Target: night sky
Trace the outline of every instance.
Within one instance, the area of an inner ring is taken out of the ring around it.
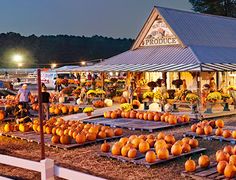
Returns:
[[[39,35],[55,35],[60,34],[92,36],[96,34],[104,36],[118,38],[118,37],[135,38],[152,10],[153,6],[158,5],[164,7],[169,7],[177,9],[191,10],[191,4],[186,0],[1,0],[0,9],[0,33],[11,32],[16,32],[27,36],[32,34]]]

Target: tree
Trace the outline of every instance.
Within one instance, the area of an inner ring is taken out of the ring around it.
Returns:
[[[193,6],[193,10],[197,12],[209,14],[219,15],[223,16],[234,17],[236,18],[236,0],[189,0],[189,1]]]

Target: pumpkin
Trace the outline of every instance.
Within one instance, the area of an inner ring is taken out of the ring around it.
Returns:
[[[184,118],[185,122],[189,122],[190,120],[190,119],[189,115],[185,114],[182,116]]]
[[[104,142],[101,146],[101,148],[100,148],[102,152],[106,152],[106,153],[110,151],[110,145],[108,143],[107,144],[105,140]]]
[[[145,153],[150,150],[150,146],[148,142],[144,141],[140,143],[138,147],[139,147],[139,151],[142,153]]]
[[[195,148],[198,147],[199,143],[198,144],[198,140],[193,138],[194,139],[190,139],[189,142],[189,146],[190,144],[191,148]]]
[[[50,127],[46,127],[45,131],[47,135],[48,134],[51,134],[52,132],[52,128]]]
[[[137,118],[142,119],[143,119],[143,113],[139,113],[139,117]]]
[[[138,148],[140,143],[145,140],[142,139],[137,137],[138,138],[134,138],[131,142],[135,148]]]
[[[191,150],[191,146],[189,144],[185,143],[181,146],[182,148],[182,152],[185,153],[192,151]]]
[[[190,172],[194,172],[196,169],[196,165],[195,161],[190,158],[190,159],[185,162],[185,171]]]
[[[114,132],[113,129],[106,129],[105,132],[107,137],[113,137],[114,136]]]
[[[144,112],[143,117],[144,120],[147,120],[148,118],[148,112]]]
[[[59,115],[61,112],[62,111],[58,108],[55,108],[54,110],[54,114]]]
[[[0,110],[0,121],[3,121],[5,117],[5,112],[2,110]]]
[[[125,118],[125,112],[123,110],[121,113],[121,117],[124,118]]]
[[[235,130],[233,131],[232,132],[232,138],[236,139],[236,130]]]
[[[165,133],[164,132],[160,132],[159,134],[158,132],[157,138],[158,140],[166,138],[165,137]]]
[[[129,141],[129,138],[125,137],[121,138],[120,138],[119,142],[121,142],[123,146]]]
[[[122,147],[121,150],[121,155],[125,157],[128,155],[128,151],[130,150],[130,146],[126,145]]]
[[[229,159],[229,163],[233,164],[235,167],[236,163],[236,155],[231,155]]]
[[[79,131],[75,130],[72,135],[72,138],[75,139],[76,139],[77,134],[78,136]]]
[[[129,141],[133,142],[131,141],[136,138],[137,138],[137,135],[132,135],[129,137]]]
[[[184,144],[182,140],[179,140],[177,141],[173,144],[178,144],[182,146]]]
[[[7,132],[5,133],[12,131],[13,131],[14,127],[10,124],[8,123],[4,125],[4,132]]]
[[[155,135],[153,134],[148,134],[146,138],[149,139],[155,139]]]
[[[153,119],[155,120],[153,121],[160,121],[160,117],[159,114],[155,114]]]
[[[196,132],[197,126],[198,125],[194,124],[191,126],[191,131],[194,132]]]
[[[146,135],[142,135],[144,134],[138,136],[138,138],[140,138],[144,140],[148,139],[147,138]]]
[[[114,131],[114,135],[117,136],[121,136],[123,134],[123,130],[120,128],[116,128]]]
[[[201,127],[197,127],[196,132],[197,135],[203,135],[204,133],[204,129]]]
[[[154,145],[156,152],[160,149],[163,148],[167,148],[167,144],[166,143],[164,140],[157,140]]]
[[[86,140],[91,141],[95,141],[96,140],[96,136],[98,136],[94,133],[87,133],[86,136]]]
[[[155,141],[154,139],[149,138],[145,140],[147,141],[145,142],[148,142],[149,145],[152,149],[154,147]]]
[[[167,143],[174,144],[175,142],[175,137],[172,135],[166,135],[164,139]]]
[[[154,151],[148,151],[145,156],[145,159],[148,163],[152,163],[156,161],[156,155]]]
[[[148,113],[148,118],[146,118],[150,121],[153,121],[154,119],[154,114],[151,112]]]
[[[128,157],[131,158],[135,158],[137,154],[137,150],[134,148],[130,148],[130,150],[128,152]]]
[[[75,139],[78,144],[82,144],[85,143],[86,139],[86,138],[85,134],[81,133],[82,134],[77,134],[76,138]]]
[[[111,114],[111,118],[114,119],[118,118],[117,117],[117,114],[114,110]]]
[[[177,156],[181,154],[182,153],[182,149],[181,145],[177,144],[174,144],[171,148],[171,154],[175,156]]]
[[[206,155],[201,155],[198,160],[198,163],[201,168],[205,168],[209,166],[210,164],[210,160],[208,156]]]
[[[228,163],[229,158],[229,154],[226,153],[220,150],[221,151],[217,151],[216,154],[216,161],[218,162],[223,161],[227,161]]]
[[[182,140],[183,143],[189,144],[189,142],[190,138],[188,137],[184,137]]]
[[[135,111],[131,111],[130,114],[130,118],[135,119],[136,117],[136,112]]]
[[[101,131],[105,131],[106,129],[110,129],[110,127],[106,126],[102,126],[101,129]]]
[[[178,124],[177,123],[177,117],[174,115],[169,115],[168,118],[168,123],[172,125]]]
[[[233,155],[234,154],[234,150],[232,146],[228,145],[224,147],[223,152],[230,154],[228,155]]]
[[[204,134],[206,135],[210,135],[211,134],[213,129],[212,128],[210,125],[208,125],[204,127]]]
[[[125,112],[124,116],[126,117],[124,118],[130,118],[130,112]]]
[[[236,169],[234,165],[229,163],[230,164],[227,164],[224,170],[224,176],[228,178],[230,178],[234,177],[236,173]]]
[[[104,117],[107,118],[111,118],[111,112],[110,111],[108,112],[104,112]]]
[[[51,139],[51,142],[55,144],[59,143],[60,141],[60,136],[56,135],[53,135]]]
[[[137,112],[136,115],[136,119],[139,119],[139,116],[140,112]]]
[[[177,118],[177,122],[180,123],[184,123],[185,121],[184,117],[180,116]]]
[[[24,132],[30,131],[29,130],[29,126],[25,124],[20,124],[19,127],[19,131]],[[38,126],[39,128],[41,127],[39,126]]]
[[[217,165],[217,172],[220,174],[224,174],[224,170],[228,163],[227,161],[220,161]]]
[[[223,132],[223,129],[221,128],[217,128],[215,132],[215,135],[218,136],[222,136]]]
[[[78,113],[79,111],[79,106],[74,106],[73,109],[74,113]],[[69,110],[69,112],[70,112],[70,111]]]
[[[222,135],[224,138],[228,138],[231,137],[231,131],[229,130],[224,130]]]
[[[61,110],[63,114],[67,114],[68,110],[69,109],[65,106],[64,105],[61,109]]]
[[[111,149],[111,153],[114,155],[120,155],[121,151],[121,146],[119,144],[115,143],[112,147]]]
[[[224,121],[220,119],[215,121],[215,125],[219,128],[223,128],[224,126]]]
[[[66,135],[62,135],[60,138],[60,143],[66,145],[70,144],[71,142],[71,138],[70,137]]]
[[[102,139],[106,138],[106,133],[104,131],[100,131],[97,135],[97,138]]]
[[[158,150],[157,153],[157,157],[162,160],[168,159],[169,157],[169,152],[167,148],[162,148]]]

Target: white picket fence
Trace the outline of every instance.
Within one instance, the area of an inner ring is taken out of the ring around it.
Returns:
[[[0,164],[3,164],[16,167],[22,168],[34,171],[40,172],[41,174],[41,180],[54,180],[54,178],[55,176],[60,177],[65,179],[74,180],[103,180],[103,179],[98,177],[87,174],[80,172],[72,170],[55,165],[53,160],[49,159],[42,160],[39,162],[14,157],[5,155],[0,155]],[[10,178],[5,178],[0,176],[0,179],[8,179]]]

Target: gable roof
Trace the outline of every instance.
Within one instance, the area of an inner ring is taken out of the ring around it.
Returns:
[[[186,46],[196,45],[200,46],[221,47],[230,47],[236,48],[236,18],[233,18],[221,16],[210,15],[179,10],[167,8],[159,7],[154,7],[154,9],[157,9],[160,14],[171,27],[173,30]]]

